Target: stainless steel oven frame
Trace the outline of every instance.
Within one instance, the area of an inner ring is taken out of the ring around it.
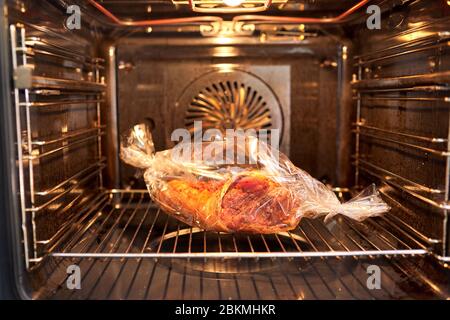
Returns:
[[[336,150],[331,152],[337,168],[335,193],[344,200],[369,183],[376,181],[383,197],[393,208],[392,213],[359,223],[340,217],[329,223],[305,218],[295,230],[272,235],[234,235],[210,232],[187,226],[164,214],[150,199],[145,188],[124,188],[119,178],[124,171],[118,160],[118,127],[128,123],[121,116],[121,88],[129,65],[119,60],[117,54],[127,42],[105,40],[92,46],[92,35],[80,35],[80,41],[24,18],[13,5],[8,4],[11,15],[0,17],[2,109],[2,176],[1,229],[8,238],[1,242],[2,272],[8,287],[2,291],[20,298],[192,298],[197,293],[187,292],[186,286],[200,286],[200,298],[211,299],[236,298],[398,298],[421,297],[421,289],[425,297],[448,298],[447,270],[449,258],[448,231],[450,148],[449,118],[438,122],[435,129],[425,134],[422,127],[385,128],[386,116],[383,110],[400,107],[398,119],[406,123],[415,116],[405,115],[412,108],[421,109],[428,102],[438,115],[449,101],[447,95],[450,76],[446,63],[450,21],[443,18],[412,31],[386,36],[386,46],[372,48],[362,45],[362,53],[355,53],[356,44],[340,39],[330,47],[335,49],[332,60],[318,64],[315,69],[336,80],[335,98]],[[437,59],[435,70],[426,73],[408,69],[406,74],[394,75],[405,70],[389,70],[390,62],[397,59],[429,59]],[[371,292],[364,286],[367,266],[373,264],[383,265],[390,286],[379,292]],[[83,266],[86,291],[72,292],[64,288],[67,266],[74,263]],[[401,45],[389,43],[389,39],[422,31],[425,35]],[[416,177],[402,171],[402,160],[409,169],[424,168]],[[154,46],[157,56],[165,48],[149,41],[142,46]],[[200,51],[211,44],[197,43],[190,52]],[[389,152],[397,154],[392,161],[379,162]],[[409,274],[411,278],[404,289],[401,279]],[[51,1],[46,4],[51,12],[59,12]],[[427,274],[427,270],[437,266],[440,272]],[[309,42],[313,48],[321,43],[314,39]],[[213,291],[205,290],[210,284],[218,287]],[[304,49],[300,54],[315,56]],[[7,7],[7,1],[0,0],[2,7]],[[170,287],[174,281],[183,285]],[[288,133],[295,123],[290,123]]]

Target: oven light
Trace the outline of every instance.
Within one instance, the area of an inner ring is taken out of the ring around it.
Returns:
[[[234,7],[238,6],[242,4],[244,0],[223,0],[223,3],[228,6],[233,7]]]
[[[215,65],[219,70],[219,71],[224,73],[229,72],[231,72],[239,65],[227,63],[222,63],[220,64]]]
[[[231,37],[223,36],[220,36],[216,37],[214,42],[217,44],[225,45],[230,44],[234,41],[233,40]]]
[[[221,58],[230,57],[234,57],[238,56],[239,53],[235,47],[227,46],[218,46],[214,48],[213,55],[215,57],[223,57]]]

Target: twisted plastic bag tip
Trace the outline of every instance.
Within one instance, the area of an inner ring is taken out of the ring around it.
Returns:
[[[144,169],[149,168],[152,164],[153,157],[155,150],[152,136],[149,127],[145,124],[137,124],[121,136],[120,155],[121,159],[128,164],[140,168]]]
[[[326,215],[325,222],[327,222],[333,217],[338,214],[341,214],[346,216],[357,221],[362,221],[367,218],[372,217],[379,216],[391,209],[383,200],[380,195],[375,185],[376,184],[372,184],[363,190],[353,198],[350,200],[333,209],[330,213]]]

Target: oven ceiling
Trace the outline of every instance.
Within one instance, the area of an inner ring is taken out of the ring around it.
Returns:
[[[101,28],[112,28],[110,37],[123,36],[122,31],[135,34],[164,32],[183,33],[200,33],[204,36],[249,36],[253,35],[260,36],[261,32],[276,31],[277,34],[271,34],[278,42],[278,32],[282,32],[282,39],[291,38],[296,41],[315,36],[326,28],[335,34],[339,34],[343,24],[352,21],[356,22],[366,17],[365,8],[370,4],[377,4],[381,6],[383,11],[392,8],[387,6],[391,2],[384,0],[229,0],[82,0],[75,1],[83,7],[83,12],[87,13],[93,20],[98,21]],[[292,30],[292,26],[299,29]],[[409,0],[401,0],[400,3]]]
[[[188,0],[104,0],[102,1],[96,0],[112,13],[122,19],[141,20],[146,19],[190,15],[193,11]],[[262,10],[266,14],[289,15],[294,14],[299,16],[326,17],[334,16],[348,9],[362,0],[272,0],[267,10]],[[198,6],[209,7],[218,6],[221,0],[192,0]],[[254,6],[258,3],[263,4],[269,2],[265,0],[241,0],[244,6],[248,8]],[[215,14],[224,14],[225,10],[219,11]],[[225,0],[226,4],[230,0]]]

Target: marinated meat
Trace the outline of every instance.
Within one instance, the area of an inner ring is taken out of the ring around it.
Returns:
[[[176,148],[155,153],[151,133],[145,125],[136,125],[121,142],[121,157],[127,163],[145,170],[144,177],[151,197],[167,213],[191,226],[197,226],[207,230],[223,232],[272,233],[290,230],[296,227],[303,217],[314,218],[324,216],[329,219],[338,214],[360,221],[368,217],[380,215],[390,209],[379,195],[374,185],[370,186],[348,202],[342,204],[330,189],[293,164],[286,156],[273,150],[255,137],[247,137],[240,139],[221,140],[202,143],[201,148],[192,150],[189,144],[186,152],[181,153],[186,157],[178,158]],[[245,153],[248,161],[243,166],[240,162],[227,163],[218,163],[216,155],[229,153],[235,155],[234,151]]]
[[[154,198],[167,212],[171,213],[181,220],[191,225],[208,226],[209,230],[228,232],[270,233],[289,230],[295,227],[298,221],[295,212],[298,208],[298,202],[292,196],[288,189],[257,171],[248,171],[226,181],[193,181],[174,179],[167,182],[165,188],[154,193]]]

